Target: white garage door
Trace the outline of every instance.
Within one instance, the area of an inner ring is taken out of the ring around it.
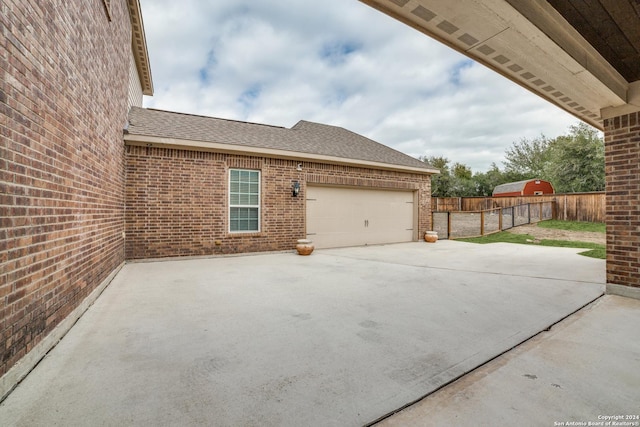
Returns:
[[[307,186],[307,237],[312,240],[317,248],[339,247],[412,241],[414,224],[414,197],[412,191],[399,191]]]

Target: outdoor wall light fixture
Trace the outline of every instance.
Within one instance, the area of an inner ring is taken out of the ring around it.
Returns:
[[[293,181],[292,184],[292,195],[293,197],[297,197],[300,191],[300,183],[297,181]]]
[[[296,170],[298,171],[302,171],[302,163],[298,163],[297,166]]]

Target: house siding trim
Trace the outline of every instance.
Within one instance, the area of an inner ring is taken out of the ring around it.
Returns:
[[[143,92],[139,76],[135,62],[134,55],[132,51],[130,58],[130,70],[128,92],[128,106],[129,108],[133,106],[141,107],[143,99]]]
[[[259,147],[252,147],[208,142],[184,140],[169,138],[142,136],[125,134],[124,139],[127,146],[158,147],[173,149],[203,152],[218,152],[231,154],[250,155],[254,155],[265,157],[313,161],[334,164],[340,164],[352,166],[359,166],[380,169],[401,171],[429,175],[439,173],[437,169],[424,168],[420,168],[355,159],[336,157],[309,153],[290,151]]]

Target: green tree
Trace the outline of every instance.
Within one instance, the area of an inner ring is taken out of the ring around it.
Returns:
[[[501,171],[495,163],[492,163],[491,167],[486,173],[478,172],[473,175],[473,180],[476,186],[476,196],[490,196],[493,194],[493,190],[496,186],[504,183],[511,182],[511,179]]]
[[[549,147],[550,156],[552,160],[549,170],[550,177],[557,192],[576,192],[603,191],[605,187],[605,175],[604,142],[597,130],[584,123],[580,123],[571,127],[568,135],[558,137],[552,141]]]
[[[452,182],[453,192],[455,196],[461,197],[476,196],[476,185],[472,178],[473,176],[472,170],[466,165],[457,162],[452,166],[453,178]]]
[[[476,195],[476,184],[473,179],[469,178],[470,179],[462,178],[454,178],[453,183],[453,196],[458,197],[471,197]]]
[[[543,135],[532,140],[524,139],[514,143],[505,152],[505,169],[501,170],[494,162],[487,172],[474,173],[467,165],[457,162],[450,165],[449,159],[441,156],[422,157],[421,159],[441,171],[439,175],[432,176],[432,196],[440,197],[490,196],[497,185],[526,179],[539,178],[551,181],[557,192],[575,192],[602,191],[605,187],[604,142],[597,130],[583,123],[571,126],[568,134],[550,140]]]
[[[429,157],[422,157],[421,160],[440,170],[440,175],[432,175],[431,182],[432,197],[454,197],[471,196],[476,195],[476,185],[472,178],[472,170],[467,166],[460,163],[456,163],[451,167],[449,159],[439,156],[433,156]]]
[[[529,140],[524,138],[517,142],[514,142],[511,147],[506,150],[505,155],[505,173],[509,174],[520,179],[539,178],[543,178],[547,175],[551,160],[550,157],[551,154],[549,149],[550,141],[543,134],[542,136]]]
[[[467,166],[463,164],[457,162],[453,165],[452,169],[454,177],[458,178],[459,179],[471,179],[472,177],[472,173],[471,169]]]
[[[452,178],[449,166],[449,161],[446,157],[436,156],[426,157],[426,156],[419,159],[440,170],[440,174],[431,176],[431,192],[433,197],[452,197]]]

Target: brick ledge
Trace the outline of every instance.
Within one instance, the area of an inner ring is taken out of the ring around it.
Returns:
[[[624,285],[610,284],[608,283],[606,286],[606,294],[611,295],[615,295],[630,298],[636,299],[640,300],[640,287],[622,286]]]

